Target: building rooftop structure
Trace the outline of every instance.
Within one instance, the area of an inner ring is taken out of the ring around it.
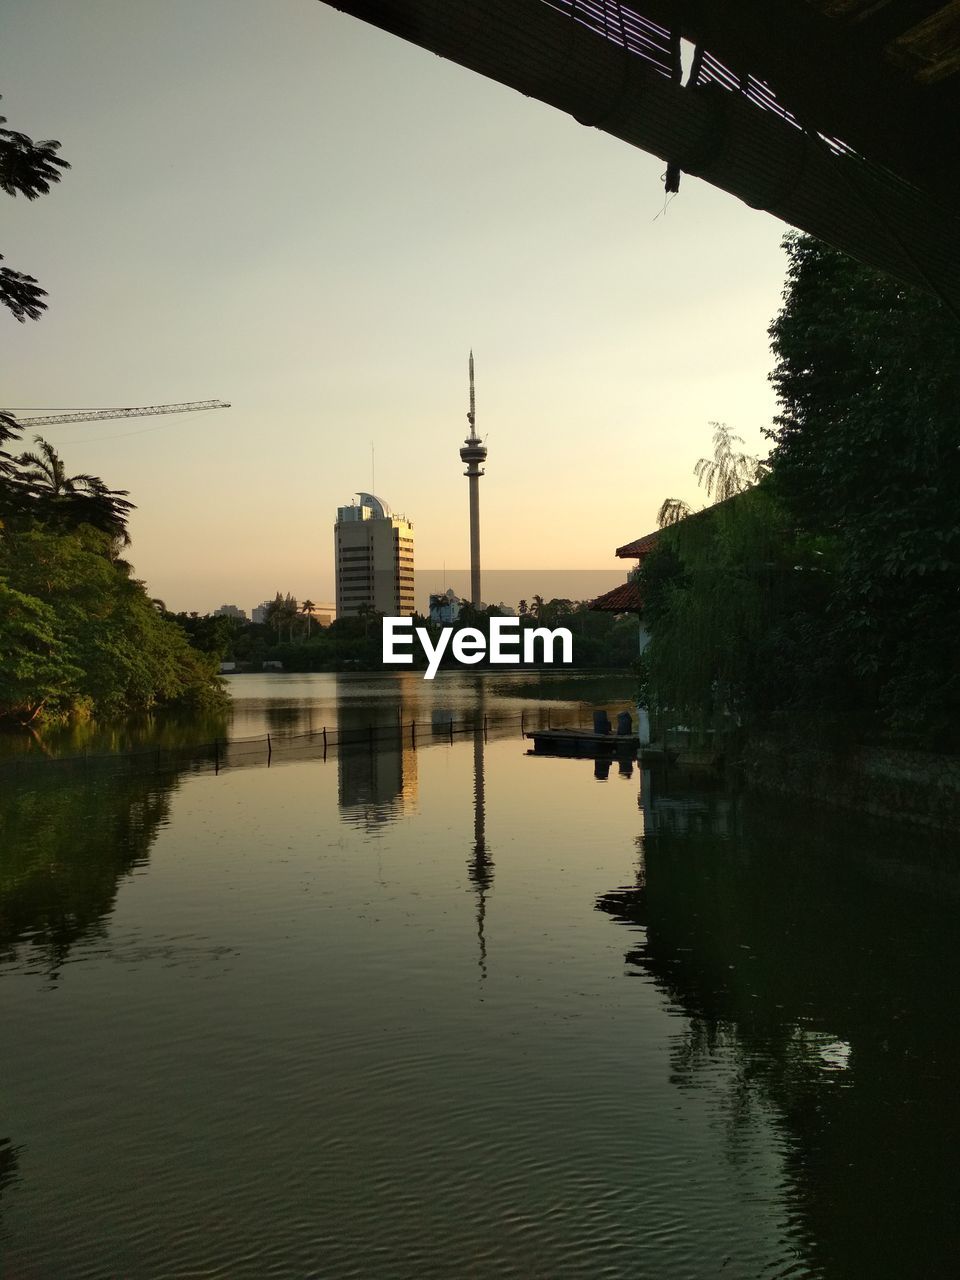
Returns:
[[[335,7],[530,96],[666,161],[666,191],[677,191],[682,173],[692,174],[900,279],[936,294],[960,317],[960,258],[958,254],[960,171],[960,34],[956,0],[641,0],[629,5],[611,0],[326,0]]]
[[[615,549],[618,558],[637,560],[637,564],[630,573],[627,581],[593,600],[590,604],[590,610],[609,612],[617,614],[642,612],[643,603],[637,579],[637,573],[645,558],[654,548],[660,535],[659,529]]]

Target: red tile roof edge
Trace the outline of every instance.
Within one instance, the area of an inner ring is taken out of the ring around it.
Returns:
[[[660,535],[661,531],[657,530],[616,549],[616,555],[620,558],[641,558],[653,550]]]
[[[598,597],[590,603],[590,610],[618,613],[639,612],[642,608],[642,600],[638,586],[635,582],[629,581]]]

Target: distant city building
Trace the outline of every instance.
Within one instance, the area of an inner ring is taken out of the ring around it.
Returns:
[[[462,602],[450,588],[446,592],[431,594],[429,598],[429,617],[430,621],[439,625],[451,625],[459,618]]]
[[[267,612],[270,606],[274,602],[271,600],[265,600],[259,605],[253,608],[251,612],[251,621],[255,624],[261,625],[267,622]]]
[[[387,504],[375,495],[359,491],[359,502],[338,508],[335,537],[336,617],[355,616],[367,608],[388,616],[410,616],[415,612],[414,591],[414,550],[412,525],[403,517],[394,515]]]
[[[309,616],[315,624],[321,627],[329,627],[336,618],[336,608],[334,604],[329,603],[327,604],[316,604],[303,616]]]
[[[220,616],[238,619],[246,621],[248,616],[244,610],[233,604],[224,604],[214,610],[214,616]]]

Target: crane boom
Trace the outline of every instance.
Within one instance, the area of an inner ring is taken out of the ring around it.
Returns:
[[[75,422],[122,418],[133,418],[225,408],[230,408],[230,403],[217,400],[209,400],[198,402],[184,402],[172,404],[134,407],[119,407],[83,410],[36,416],[17,417],[17,421],[23,426],[43,426]]]

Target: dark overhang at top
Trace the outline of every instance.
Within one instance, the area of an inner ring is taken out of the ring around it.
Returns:
[[[610,0],[326,0],[337,8],[533,97],[665,160],[671,187],[681,172],[691,173],[897,277],[937,293],[960,314],[957,200],[960,178],[960,2],[937,0],[636,0],[636,8]],[[692,46],[692,64],[681,56],[683,39]]]

